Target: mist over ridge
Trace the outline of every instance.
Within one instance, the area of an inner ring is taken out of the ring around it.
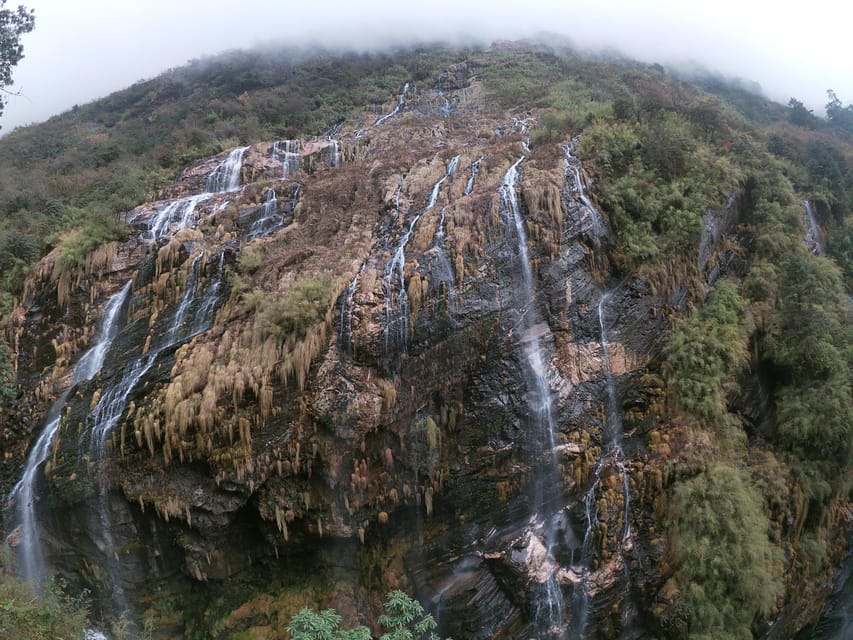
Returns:
[[[546,31],[565,34],[579,50],[594,52],[612,50],[639,61],[673,67],[696,63],[716,73],[759,83],[768,97],[785,104],[792,95],[820,113],[829,87],[843,98],[853,95],[850,47],[843,32],[844,19],[825,19],[843,12],[831,2],[811,3],[808,11],[794,12],[726,1],[707,6],[686,6],[667,0],[639,3],[609,0],[589,6],[576,2],[537,1],[515,10],[479,0],[462,4],[440,1],[424,6],[401,6],[385,0],[348,4],[315,2],[309,7],[263,0],[253,4],[252,11],[233,10],[194,0],[176,4],[158,0],[135,6],[90,0],[72,5],[54,0],[35,0],[26,4],[36,10],[36,30],[24,39],[25,56],[15,73],[15,88],[23,93],[10,101],[0,123],[4,133],[106,95],[194,59],[232,49],[272,49],[283,43],[289,46],[374,52],[438,41],[454,45],[486,44],[495,40],[524,38]]]

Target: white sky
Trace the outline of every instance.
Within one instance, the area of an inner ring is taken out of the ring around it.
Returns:
[[[0,122],[4,134],[19,125],[42,121],[77,104],[82,104],[201,56],[273,41],[297,44],[316,42],[327,47],[350,46],[373,49],[440,38],[451,39],[474,37],[487,42],[497,38],[517,38],[543,31],[560,32],[586,48],[614,47],[635,58],[663,64],[694,61],[725,74],[759,82],[768,96],[784,103],[793,95],[821,114],[828,88],[833,88],[844,103],[853,103],[853,4],[840,0],[813,0],[805,2],[754,0],[501,0],[250,0],[246,2],[207,0],[8,0],[7,9],[21,2],[36,11],[36,28],[24,38],[25,58],[14,71],[15,87],[24,95],[10,98]]]

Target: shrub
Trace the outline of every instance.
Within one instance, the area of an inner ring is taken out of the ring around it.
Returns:
[[[302,281],[282,297],[271,297],[267,294],[260,294],[262,297],[256,301],[261,341],[271,336],[282,340],[289,337],[301,338],[314,323],[323,320],[330,304],[331,280],[328,275],[324,274]]]
[[[725,424],[727,417],[726,394],[734,384],[737,372],[747,359],[748,351],[747,346],[748,334],[742,319],[743,303],[733,283],[724,279],[719,282],[708,303],[698,312],[678,323],[666,347],[666,381],[676,405],[687,413],[713,424]]]
[[[82,637],[87,624],[88,606],[84,597],[71,597],[64,594],[59,585],[53,584],[38,592],[31,591],[30,586],[6,573],[0,567],[0,638],[14,638],[18,640],[55,640],[62,639],[75,640]]]
[[[736,469],[722,465],[716,465],[692,479],[675,485],[670,509],[669,530],[675,566],[672,589],[678,594],[671,610],[677,610],[685,625],[688,638],[741,639],[752,639],[751,626],[757,616],[771,614],[782,591],[781,560],[778,550],[768,540],[769,522],[761,510],[761,498]]]
[[[384,606],[385,613],[378,617],[377,622],[385,631],[378,640],[439,640],[434,631],[437,625],[432,616],[425,612],[421,604],[400,590],[396,590],[387,594]],[[341,616],[330,608],[317,613],[308,608],[304,608],[292,617],[287,629],[293,640],[371,640],[372,636],[367,628],[362,626],[347,630],[340,628]]]

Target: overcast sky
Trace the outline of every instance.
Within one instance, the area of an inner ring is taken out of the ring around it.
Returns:
[[[42,121],[77,104],[82,104],[201,56],[276,41],[298,44],[316,42],[327,47],[346,46],[373,48],[436,39],[476,38],[481,41],[528,36],[544,30],[565,34],[582,47],[614,47],[637,59],[665,64],[694,61],[725,74],[759,82],[767,96],[784,103],[793,95],[820,113],[826,101],[826,89],[834,88],[844,103],[853,103],[853,7],[843,0],[813,0],[806,2],[751,0],[472,0],[251,0],[247,2],[210,0],[8,0],[8,7],[22,2],[36,12],[36,29],[24,38],[25,58],[14,71],[15,87],[23,96],[10,98],[0,122],[4,133],[19,125]]]

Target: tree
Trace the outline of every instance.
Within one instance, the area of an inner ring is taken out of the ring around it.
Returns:
[[[817,117],[813,114],[812,110],[807,109],[802,102],[792,97],[789,101],[788,105],[789,109],[789,119],[793,124],[813,129],[817,128],[819,121]]]
[[[35,20],[33,10],[29,10],[20,4],[15,10],[4,8],[7,0],[0,0],[0,93],[0,115],[5,104],[5,97],[1,94],[10,92],[5,88],[12,84],[12,70],[23,57],[23,46],[20,41],[21,36],[33,30]]]
[[[848,131],[853,132],[853,105],[844,106],[833,90],[827,90],[828,102],[825,107],[828,121],[834,126]]]

